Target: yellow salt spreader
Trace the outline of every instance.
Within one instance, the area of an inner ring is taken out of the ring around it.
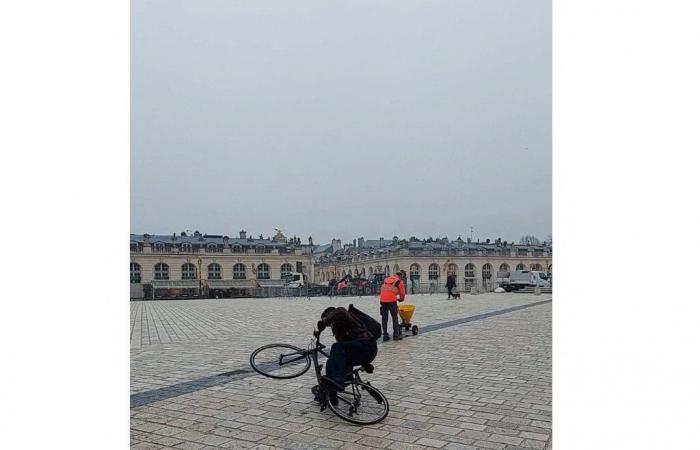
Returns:
[[[417,335],[418,331],[418,325],[412,325],[410,321],[415,310],[415,305],[411,304],[401,304],[401,302],[398,306],[398,311],[401,318],[401,322],[400,326],[407,331],[410,329],[413,335]]]

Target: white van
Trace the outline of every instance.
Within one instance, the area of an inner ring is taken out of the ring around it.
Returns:
[[[290,273],[288,277],[286,277],[286,282],[288,287],[300,287],[306,284],[307,280],[306,274],[298,273],[294,272]]]
[[[541,271],[518,270],[509,272],[506,281],[500,285],[508,292],[520,289],[524,287],[533,287],[537,286],[542,287],[550,287],[551,285],[546,273]]]

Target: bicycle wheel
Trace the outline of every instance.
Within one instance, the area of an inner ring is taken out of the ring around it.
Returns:
[[[354,424],[363,425],[368,425],[377,423],[381,421],[388,415],[389,409],[389,405],[387,399],[379,390],[368,384],[355,381],[347,386],[345,392],[338,392],[338,405],[334,406],[329,401],[328,405],[332,412],[342,419]]]
[[[309,369],[311,361],[309,355],[304,353],[305,350],[291,345],[283,344],[271,344],[259,348],[252,353],[250,359],[251,366],[254,370],[262,375],[273,378],[282,379],[294,378],[304,373]]]

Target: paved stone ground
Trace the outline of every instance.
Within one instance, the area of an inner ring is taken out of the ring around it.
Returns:
[[[272,380],[249,372],[248,357],[255,348],[268,343],[282,342],[304,347],[309,343],[315,322],[325,306],[354,304],[365,312],[379,314],[376,298],[293,298],[131,302],[131,440],[133,449],[278,448],[301,449],[341,448],[349,450],[365,448],[413,449],[418,448],[469,449],[545,449],[551,438],[551,295],[498,294],[464,295],[458,300],[448,301],[441,295],[411,295],[407,301],[417,306],[413,322],[427,330],[398,342],[380,343],[375,373],[367,377],[389,398],[391,409],[388,418],[376,425],[359,427],[343,422],[328,411],[320,412],[308,389],[316,382],[312,371],[292,380]],[[447,322],[529,304],[536,305],[463,323]],[[330,334],[325,332],[325,343],[332,343]],[[230,377],[219,377],[215,375],[234,372]]]

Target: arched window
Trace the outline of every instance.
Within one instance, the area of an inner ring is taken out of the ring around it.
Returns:
[[[257,274],[257,279],[270,279],[270,270],[269,265],[265,263],[262,263],[258,265],[256,270]]]
[[[394,265],[394,269],[393,273],[397,273],[401,270],[398,264],[396,264]]]
[[[362,278],[366,278],[366,272],[364,267],[363,267],[360,273],[360,275]]]
[[[238,263],[233,266],[233,278],[236,279],[245,279],[246,277],[246,270],[245,265],[241,263]]]
[[[281,279],[284,279],[289,276],[292,272],[292,265],[288,263],[284,263],[281,267]]]
[[[180,251],[182,252],[191,253],[192,251],[192,244],[190,243],[182,243],[180,246]]]
[[[474,271],[475,273],[475,267],[473,264],[469,263],[465,266],[464,273],[464,278],[467,279],[471,279],[475,278]]]
[[[221,279],[221,266],[216,263],[212,263],[208,265],[208,279]]]
[[[169,280],[169,268],[167,264],[163,263],[157,263],[154,268],[154,276],[155,280]]]
[[[502,263],[499,267],[499,272],[508,272],[510,269],[508,264],[506,263]]]
[[[325,280],[325,272],[321,272],[320,275],[321,281],[324,282]]]
[[[160,253],[165,252],[166,247],[165,244],[166,243],[161,242],[155,242],[153,248],[155,253],[156,252]]]
[[[197,278],[196,269],[195,265],[191,263],[186,263],[181,266],[182,274],[181,279],[184,280],[192,280]]]
[[[216,252],[217,250],[217,245],[214,243],[208,243],[206,246],[206,252]]]
[[[390,274],[390,268],[387,264],[384,269],[384,273],[387,275]]]
[[[457,270],[457,265],[453,263],[452,263],[447,266],[447,275],[456,275],[458,268]]]
[[[439,268],[438,264],[434,263],[430,264],[428,272],[429,276],[429,280],[435,280],[439,279]]]
[[[516,266],[516,270],[520,271],[525,270],[525,264],[521,263]]]
[[[491,264],[487,263],[482,268],[482,278],[485,280],[491,279],[492,272],[492,268]]]
[[[377,267],[376,265],[375,272],[380,273],[384,273],[383,270],[382,266],[378,265]]]
[[[536,263],[531,265],[531,270],[534,271],[542,271],[542,266],[538,263]]]
[[[137,263],[132,263],[134,262],[130,263],[130,283],[141,283],[141,268],[139,264]]]
[[[419,265],[414,263],[410,266],[409,270],[410,280],[419,281],[420,279],[420,267]]]
[[[368,275],[371,277],[372,276],[374,272],[374,268],[370,266],[368,270]]]

